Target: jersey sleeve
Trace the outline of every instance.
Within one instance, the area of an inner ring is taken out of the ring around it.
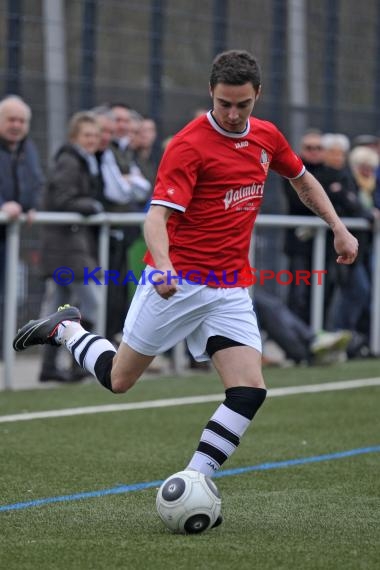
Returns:
[[[271,161],[270,168],[282,176],[289,179],[294,179],[299,177],[304,174],[305,170],[302,160],[292,149],[282,133],[277,130],[277,144]]]
[[[186,141],[174,137],[164,154],[159,167],[152,199],[150,204],[167,206],[180,211],[184,213],[191,200],[196,183],[201,162],[200,156],[194,147]]]

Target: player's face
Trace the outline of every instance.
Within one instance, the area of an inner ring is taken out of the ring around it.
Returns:
[[[259,90],[256,92],[251,82],[241,85],[231,85],[223,83],[218,83],[210,93],[213,100],[213,115],[215,119],[222,128],[231,132],[240,132],[244,130],[248,119],[253,109],[255,102],[259,95]]]

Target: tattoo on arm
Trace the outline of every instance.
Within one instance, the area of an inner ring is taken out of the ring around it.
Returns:
[[[316,196],[314,192],[315,188],[307,181],[303,181],[296,189],[299,197],[306,207],[307,207],[315,214],[325,221],[329,225],[332,230],[335,226],[335,222],[331,216],[331,211],[329,211],[329,205],[333,206],[332,205],[329,200],[328,196],[324,194]]]

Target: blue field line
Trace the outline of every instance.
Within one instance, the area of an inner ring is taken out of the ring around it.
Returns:
[[[158,480],[156,481],[146,482],[127,485],[120,485],[113,488],[96,491],[86,492],[45,498],[29,501],[0,506],[0,512],[26,509],[32,507],[37,507],[42,505],[62,502],[66,502],[126,493],[160,487],[164,480]],[[277,462],[272,462],[256,465],[220,471],[215,474],[213,478],[218,478],[250,472],[277,469],[325,461],[329,461],[349,457],[365,454],[380,452],[380,445],[354,449],[334,453],[288,460]]]

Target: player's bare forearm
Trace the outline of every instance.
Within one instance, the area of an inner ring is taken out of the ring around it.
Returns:
[[[334,246],[338,255],[337,262],[341,264],[350,264],[354,262],[357,256],[358,248],[358,243],[356,238],[350,233],[337,214],[329,198],[321,185],[313,175],[306,171],[304,175],[297,179],[291,180],[291,183],[303,203],[314,213],[326,222],[334,233]]]
[[[147,214],[144,225],[144,235],[147,246],[152,255],[158,269],[166,268],[166,266],[171,265],[169,255],[169,242],[166,224],[172,212],[172,210],[162,206],[151,206]]]
[[[146,217],[144,225],[144,235],[147,246],[154,260],[156,268],[163,272],[162,279],[158,278],[159,284],[156,285],[157,294],[166,299],[170,298],[177,290],[176,283],[168,276],[173,276],[175,272],[169,256],[169,242],[167,229],[166,225],[169,218],[173,211],[163,206],[151,206]]]
[[[329,198],[321,185],[313,175],[306,171],[304,175],[297,179],[291,180],[291,184],[296,191],[301,201],[315,214],[325,221],[333,231],[343,225],[335,211],[335,210]]]

